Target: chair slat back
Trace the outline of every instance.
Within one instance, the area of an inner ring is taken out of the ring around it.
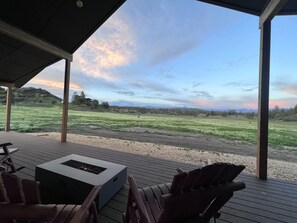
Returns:
[[[145,223],[148,223],[149,221],[149,216],[143,203],[143,198],[137,195],[139,195],[139,194],[137,186],[133,177],[132,176],[128,178],[129,183],[130,187],[130,192],[128,193],[131,193],[135,195],[134,200],[136,203],[139,209],[140,218],[144,220],[141,220]]]
[[[183,173],[175,175],[173,179],[172,184],[170,189],[170,193],[175,194],[177,194],[181,192],[183,188],[184,184],[185,183],[187,178],[188,178],[188,173],[184,172]]]
[[[15,203],[34,204],[39,204],[41,203],[39,187],[37,182],[24,179],[23,180],[19,179],[16,175],[10,174],[6,172],[2,172],[1,174],[3,182],[3,185],[1,185],[1,190],[6,192],[4,196],[6,196],[5,201],[9,201],[11,203]]]
[[[5,191],[3,187],[3,183],[0,178],[0,202],[4,202],[7,201],[6,198]]]
[[[1,174],[2,184],[0,181],[0,207],[0,222],[11,223],[27,223],[32,222],[41,223],[45,222],[62,223],[98,223],[98,220],[96,204],[94,200],[98,195],[100,189],[99,185],[95,186],[84,201],[82,205],[71,205],[67,204],[55,205],[45,205],[41,204],[39,185],[39,183],[34,181],[18,178],[18,176],[7,172],[2,172]]]
[[[6,191],[6,195],[10,203],[24,203],[24,199],[21,192],[22,192],[22,190],[21,183],[19,179],[16,175],[8,174],[6,172],[2,172],[3,185]]]
[[[21,180],[23,192],[24,194],[24,202],[27,204],[41,204],[41,200],[39,187],[39,183],[37,183],[37,182],[25,179],[24,179],[22,180]]]
[[[225,163],[217,163],[194,170],[188,173],[184,172],[174,176],[171,189],[169,194],[161,196],[160,201],[163,210],[158,222],[158,223],[165,222],[170,222],[183,219],[186,217],[197,215],[197,213],[203,214],[210,207],[212,203],[221,204],[221,206],[231,198],[234,190],[239,190],[244,188],[244,183],[237,184],[231,181],[246,167],[240,165],[236,165]],[[219,198],[221,202],[214,201]],[[227,194],[227,196],[223,194]],[[219,197],[223,195],[223,197]]]
[[[183,191],[190,191],[195,184],[197,184],[197,180],[200,174],[201,170],[202,169],[196,169],[194,170],[189,172],[188,175],[187,179],[185,181],[182,188],[180,189]]]
[[[221,166],[221,172],[214,178],[213,183],[214,184],[218,184],[228,182],[232,182],[242,171],[245,167],[246,166],[241,165],[237,165],[226,163],[220,163],[216,164]]]

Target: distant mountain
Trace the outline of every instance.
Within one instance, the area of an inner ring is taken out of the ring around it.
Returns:
[[[30,87],[25,87],[21,88],[14,88],[12,92],[12,103],[16,104],[31,105],[35,105],[33,104],[40,105],[51,105],[59,103],[61,103],[62,99],[58,97],[43,89]],[[0,101],[1,105],[6,103],[6,91],[4,88],[0,88]]]

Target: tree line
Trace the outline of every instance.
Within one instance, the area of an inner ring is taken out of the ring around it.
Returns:
[[[103,109],[108,109],[110,106],[108,102],[106,101],[104,101],[100,104],[98,100],[94,99],[91,99],[86,97],[84,92],[82,90],[79,95],[77,92],[74,92],[71,99],[71,104],[78,106],[86,106],[91,108],[98,109],[100,107],[105,108]]]

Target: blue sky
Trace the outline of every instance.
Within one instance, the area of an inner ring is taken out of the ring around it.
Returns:
[[[257,109],[259,64],[259,42],[260,32],[258,28],[258,17],[223,8],[192,0],[163,0],[159,1],[151,0],[128,0],[75,52],[71,73],[70,97],[75,92],[84,91],[87,97],[101,101],[107,101],[112,105],[130,105],[171,107],[193,107],[205,109]],[[270,107],[294,107],[297,103],[297,16],[287,16],[274,18],[272,25],[271,69],[270,88]],[[64,72],[64,60],[44,70],[26,85],[45,89],[56,95],[62,97]]]

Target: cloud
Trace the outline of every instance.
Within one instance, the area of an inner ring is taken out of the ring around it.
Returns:
[[[235,60],[227,62],[227,65],[230,67],[238,66],[244,63],[248,63],[246,62],[256,57],[256,55],[247,57],[242,56]]]
[[[176,77],[173,75],[168,75],[170,74],[166,75],[165,74],[165,78],[170,79],[174,79]]]
[[[192,101],[190,99],[180,98],[166,97],[158,96],[160,97],[148,96],[144,96],[141,98],[156,100],[161,101],[166,104],[163,104],[163,106],[169,105],[168,104],[169,103],[170,105],[181,106],[193,106]]]
[[[128,96],[133,96],[136,94],[132,91],[115,91],[115,93]]]
[[[161,78],[164,77],[167,79],[171,79],[175,78],[175,76],[171,74],[171,73],[173,69],[171,68],[162,68],[164,67],[160,68],[158,74],[157,72],[157,76]]]
[[[33,84],[40,85],[47,88],[64,89],[64,82],[55,81],[44,79],[39,78],[35,78],[30,81],[30,84]],[[83,91],[84,89],[78,85],[73,83],[70,83],[70,89],[76,91]]]
[[[193,91],[193,92],[197,97],[212,98],[213,96],[209,93],[205,91]]]
[[[239,82],[229,82],[223,85],[223,86],[230,87],[238,87],[238,88],[240,87],[242,91],[246,92],[250,92],[255,90],[259,88],[258,87],[256,84],[252,83],[250,83],[242,81],[237,81]]]
[[[242,82],[238,81],[240,82],[229,82],[223,85],[225,86],[236,87],[245,86],[248,84],[243,82]]]
[[[198,43],[196,42],[200,42],[196,39],[189,39],[185,38],[184,40],[177,40],[177,44],[175,41],[175,45],[173,42],[164,42],[161,47],[161,44],[158,48],[158,49],[151,52],[150,59],[149,63],[152,65],[160,64],[161,62],[165,62],[169,60],[177,57],[180,56],[194,48]]]
[[[131,86],[140,89],[144,90],[148,90],[150,92],[161,92],[174,94],[178,94],[178,91],[176,89],[165,86],[165,84],[154,81],[147,80],[144,80],[140,81],[135,81],[131,83],[128,84]]]
[[[183,0],[176,0],[173,5],[171,0],[153,1],[148,1],[130,0],[132,1],[127,1],[125,11],[129,18],[128,20],[131,27],[135,27],[134,31],[137,41],[137,50],[142,57],[144,62],[149,66],[161,64],[181,56],[195,48],[205,41],[208,41],[211,35],[218,32],[225,27],[233,23],[234,19],[237,15],[231,13],[227,15],[221,10],[217,10],[216,13],[208,13],[207,6],[206,5],[202,5],[195,1],[187,2],[186,8]],[[216,19],[221,16],[220,20]]]
[[[253,96],[244,96],[240,97],[234,98],[233,99],[229,97],[223,97],[207,99],[193,99],[192,102],[193,104],[209,109],[231,109],[229,108],[236,109],[257,109],[257,97]]]
[[[241,89],[244,91],[248,92],[253,91],[259,88],[257,87],[253,87],[251,88]]]
[[[278,90],[279,90],[284,93],[286,94],[297,95],[297,82],[291,82],[279,81],[275,81],[274,83],[273,81],[273,86]]]
[[[115,69],[121,67],[126,66],[131,63],[135,59],[135,55],[133,49],[135,46],[135,41],[129,26],[125,21],[125,18],[120,16],[119,14],[115,14],[90,37],[74,55],[74,69],[81,71],[85,75],[97,78],[102,78],[108,80],[115,80],[119,78],[115,73]]]
[[[201,85],[203,83],[198,82],[194,82],[193,84],[193,88],[195,88]]]
[[[212,107],[214,106],[214,102],[213,101],[209,101],[197,99],[194,100],[193,101],[192,99],[191,104],[197,105],[195,106],[208,107]]]
[[[269,102],[270,109],[271,108],[273,108],[277,106],[281,108],[291,108],[295,106],[296,104],[297,106],[297,99],[295,98],[284,98],[280,99],[271,99]]]

